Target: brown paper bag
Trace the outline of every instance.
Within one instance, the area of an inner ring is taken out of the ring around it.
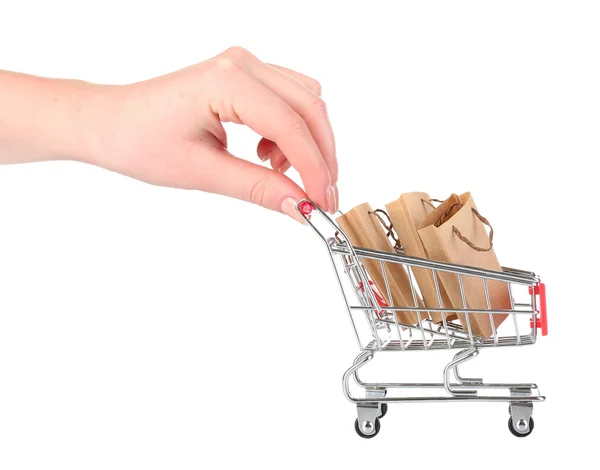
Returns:
[[[353,246],[395,253],[394,249],[369,203],[364,203],[354,208],[350,211],[336,219],[340,227],[344,232]],[[389,304],[398,307],[414,307],[414,303],[409,279],[407,273],[402,265],[386,262],[384,266],[392,299],[388,298],[386,286],[380,262],[376,260],[362,259],[362,263],[381,294]],[[412,325],[418,322],[418,318],[416,312],[408,312],[396,311],[398,321],[407,325]],[[417,296],[418,307],[424,308],[422,300]],[[420,316],[424,318],[425,314]]]
[[[502,270],[492,246],[492,236],[488,235],[485,226],[486,221],[479,213],[469,192],[460,196],[454,195],[428,214],[423,227],[418,232],[430,259],[498,271]],[[466,305],[470,309],[488,309],[482,279],[471,276],[462,275]],[[491,309],[503,310],[511,308],[510,295],[506,283],[498,281],[487,281]],[[457,274],[439,272],[439,276],[451,302],[453,308],[464,308]],[[492,335],[492,329],[488,314],[469,314],[472,333],[488,338]],[[492,315],[494,324],[497,328],[506,318],[505,314]],[[465,331],[468,331],[464,313],[458,315]]]
[[[422,192],[403,193],[398,200],[386,204],[386,209],[406,255],[421,258],[429,258],[418,232],[424,227],[427,216],[435,209],[430,200],[430,196]],[[424,268],[412,268],[415,277],[426,306],[432,308],[451,308],[452,305],[443,285],[438,278],[438,286],[442,302],[441,306],[438,298],[432,271]],[[442,314],[438,312],[430,312],[431,318],[436,323],[442,322]],[[452,320],[457,318],[456,314],[446,314],[446,320]]]

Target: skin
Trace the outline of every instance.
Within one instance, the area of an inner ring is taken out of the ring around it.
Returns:
[[[156,185],[205,191],[237,198],[283,213],[302,222],[295,209],[296,201],[307,196],[331,213],[337,211],[338,201],[337,181],[338,173],[334,137],[319,84],[316,80],[287,68],[264,63],[245,49],[234,47],[206,61],[154,79],[128,85],[110,86],[71,80],[51,79],[0,71],[0,163],[17,163],[50,160],[74,160],[94,165]],[[236,157],[227,151],[227,137],[222,122],[233,122],[246,125],[262,136],[257,147],[257,154],[262,163],[270,163],[271,168]],[[305,191],[284,174],[292,166],[299,171]]]

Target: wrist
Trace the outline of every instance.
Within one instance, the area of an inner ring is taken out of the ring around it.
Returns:
[[[67,111],[69,126],[72,130],[72,139],[65,139],[69,147],[61,151],[64,158],[102,166],[103,143],[108,132],[107,128],[115,116],[111,117],[112,90],[114,86],[101,85],[84,82],[77,82],[72,84],[70,105]],[[116,110],[112,109],[113,115]]]

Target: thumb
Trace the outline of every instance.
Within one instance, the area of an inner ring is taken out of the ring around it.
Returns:
[[[283,213],[302,223],[305,223],[303,218],[296,212],[296,204],[298,200],[307,197],[304,191],[294,182],[282,173],[257,165],[236,157],[225,150],[212,147],[202,148],[203,155],[198,159],[198,155],[188,160],[202,166],[196,174],[201,175],[198,189],[239,199],[273,210]]]

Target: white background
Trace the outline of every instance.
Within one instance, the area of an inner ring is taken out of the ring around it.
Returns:
[[[93,167],[67,162],[0,167],[0,469],[208,468],[246,467],[277,468],[374,468],[388,465],[463,468],[468,462],[493,468],[536,464],[576,464],[594,459],[598,420],[595,330],[598,305],[597,187],[600,125],[599,10],[593,1],[416,2],[116,1],[90,2],[3,0],[0,4],[0,69],[108,83],[127,83],[166,73],[213,56],[231,45],[243,45],[262,59],[301,71],[320,80],[339,144],[341,210],[368,200],[379,208],[405,191],[424,190],[436,197],[469,190],[496,230],[496,251],[502,264],[537,271],[547,283],[551,334],[533,347],[484,352],[464,372],[493,380],[535,381],[549,400],[535,407],[536,431],[524,440],[508,433],[506,404],[397,405],[391,408],[376,439],[362,440],[354,432],[355,409],[341,394],[341,375],[358,352],[324,245],[312,231],[278,214],[213,195],[154,187]],[[399,380],[438,380],[450,352],[388,355],[379,371]],[[257,137],[245,129],[229,126],[231,151],[254,160]]]

